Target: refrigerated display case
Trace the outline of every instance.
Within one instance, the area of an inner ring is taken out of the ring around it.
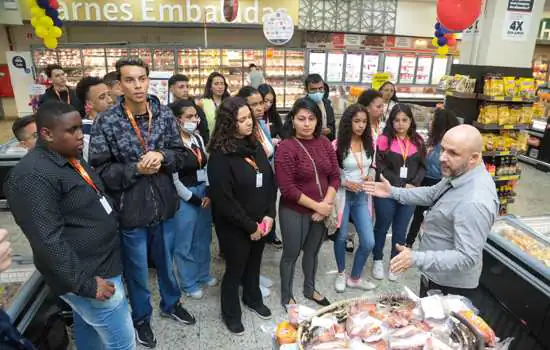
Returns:
[[[104,48],[90,48],[86,49],[82,49],[83,57],[83,76],[103,76],[107,73],[106,64],[106,57]]]
[[[327,65],[326,80],[328,83],[333,82],[341,82],[343,79],[344,57],[344,53],[340,52],[329,52],[327,56]]]
[[[201,75],[205,75],[201,73],[201,69],[199,63],[199,49],[176,49],[177,59],[176,58],[177,65],[177,72],[186,75],[189,79],[189,94],[192,96],[201,96],[204,92],[204,84],[201,83]],[[207,76],[203,79],[206,81]]]
[[[394,84],[398,82],[398,77],[400,66],[401,56],[399,55],[387,54],[385,57],[384,64],[384,68],[383,72],[387,72],[390,73],[390,81],[394,83]]]
[[[426,85],[430,84],[430,77],[433,59],[433,56],[419,56],[418,59],[415,79],[415,83],[419,85]]]
[[[74,87],[83,76],[82,67],[82,58],[80,49],[74,49],[66,48],[64,49],[59,49],[57,53],[59,62],[63,62],[63,67],[67,77],[67,84]]]
[[[266,53],[264,75],[266,83],[272,86],[278,98],[277,102],[281,107],[284,106],[284,97],[282,99],[281,96],[284,96],[285,89],[285,53],[284,49],[269,49]]]
[[[446,57],[435,57],[434,59],[432,71],[431,84],[433,85],[437,85],[441,79],[446,73],[447,75],[448,67],[448,58]]]
[[[311,51],[309,54],[308,74],[318,74],[325,79],[326,63],[326,52],[321,52]]]
[[[346,53],[346,63],[345,76],[344,78],[346,83],[359,83],[361,80],[361,76],[362,54],[360,53]]]
[[[200,85],[204,87],[206,84],[207,79],[210,73],[215,71],[220,72],[221,64],[221,60],[220,49],[200,49],[199,51],[200,81]]]
[[[484,318],[495,331],[500,338],[515,337],[510,349],[546,349],[550,347],[550,334],[546,331],[550,325],[550,236],[546,227],[550,227],[550,216],[524,219],[509,215],[497,219],[488,237],[487,243],[484,249],[483,264],[479,291],[486,300],[482,303],[476,304]]]
[[[243,51],[240,49],[222,49],[221,64],[221,72],[225,77],[229,86],[230,92],[238,92],[239,89],[246,84],[243,84],[244,77],[243,62]]]
[[[379,63],[380,59],[380,54],[364,54],[363,58],[363,62],[362,83],[372,83],[373,75],[378,72]]]
[[[400,67],[399,72],[399,84],[413,84],[415,76],[416,66],[416,55],[404,55],[401,59]]]
[[[284,108],[291,108],[296,100],[304,95],[304,82],[305,76],[304,72],[305,62],[305,53],[303,50],[285,49],[285,67],[284,104]]]

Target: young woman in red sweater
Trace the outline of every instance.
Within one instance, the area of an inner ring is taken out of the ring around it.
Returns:
[[[326,234],[326,228],[323,221],[331,212],[336,190],[340,185],[339,168],[335,152],[330,142],[325,136],[321,136],[322,114],[317,104],[307,97],[296,101],[287,118],[287,125],[293,137],[282,141],[277,148],[275,159],[275,167],[276,179],[281,192],[281,198],[279,212],[281,231],[283,239],[283,252],[280,265],[281,281],[281,302],[283,306],[296,302],[292,290],[295,265],[301,251],[303,251],[302,264],[304,276],[303,296],[321,305],[330,305],[329,301],[315,289],[315,276],[319,251]]]

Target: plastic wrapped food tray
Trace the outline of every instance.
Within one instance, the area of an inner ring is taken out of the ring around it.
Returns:
[[[550,215],[544,215],[546,216],[523,217],[519,217],[515,219],[532,229],[535,232],[550,241]]]
[[[489,238],[518,259],[518,261],[534,270],[550,281],[550,238],[543,234],[539,234],[531,228],[512,216],[506,216],[498,219],[494,224]]]

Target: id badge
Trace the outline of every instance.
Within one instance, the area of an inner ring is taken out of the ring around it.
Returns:
[[[101,196],[99,200],[104,209],[108,215],[112,213],[112,208],[105,196]]]
[[[408,173],[408,168],[404,166],[400,168],[400,178],[403,179],[407,179]]]
[[[263,174],[258,172],[256,175],[256,188],[261,188],[263,185]]]
[[[199,169],[196,174],[198,183],[199,182],[206,182],[207,180],[207,173],[206,169]]]

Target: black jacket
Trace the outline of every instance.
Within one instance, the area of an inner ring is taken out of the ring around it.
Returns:
[[[76,108],[77,111],[80,111],[82,107],[78,98],[76,94],[75,90],[68,88],[68,90],[60,92],[58,97],[54,90],[53,85],[46,90],[44,94],[39,97],[38,104],[39,106],[46,102],[51,100],[56,101],[66,102],[69,100],[71,105]],[[67,97],[67,92],[69,95],[69,99]]]
[[[160,170],[157,174],[147,176],[139,174],[136,169],[140,158],[145,152],[140,141],[132,127],[124,110],[124,98],[116,105],[98,116],[92,128],[91,139],[89,149],[89,162],[98,172],[105,183],[108,192],[116,201],[120,219],[120,226],[125,229],[151,226],[173,217],[179,206],[179,199],[174,186],[172,174],[184,168],[185,164],[190,162],[185,158],[194,157],[182,144],[174,116],[170,108],[161,104],[157,97],[149,94],[148,99],[153,114],[152,135],[148,137],[148,116],[135,116],[143,137],[149,141],[149,150],[159,151],[166,155]]]
[[[213,215],[216,230],[249,236],[257,231],[257,224],[266,216],[275,218],[275,206],[277,190],[273,172],[262,147],[257,143],[253,145],[249,145],[246,140],[239,140],[238,149],[231,153],[213,153],[209,159],[208,168],[208,176],[210,184],[209,194],[212,201]],[[254,159],[263,178],[262,188],[256,187],[256,170],[244,160],[246,156]]]
[[[327,99],[323,99],[323,104],[324,104],[327,116],[327,126],[331,131],[331,132],[327,137],[329,140],[333,141],[336,137],[336,126],[334,109],[333,109],[331,101]]]

